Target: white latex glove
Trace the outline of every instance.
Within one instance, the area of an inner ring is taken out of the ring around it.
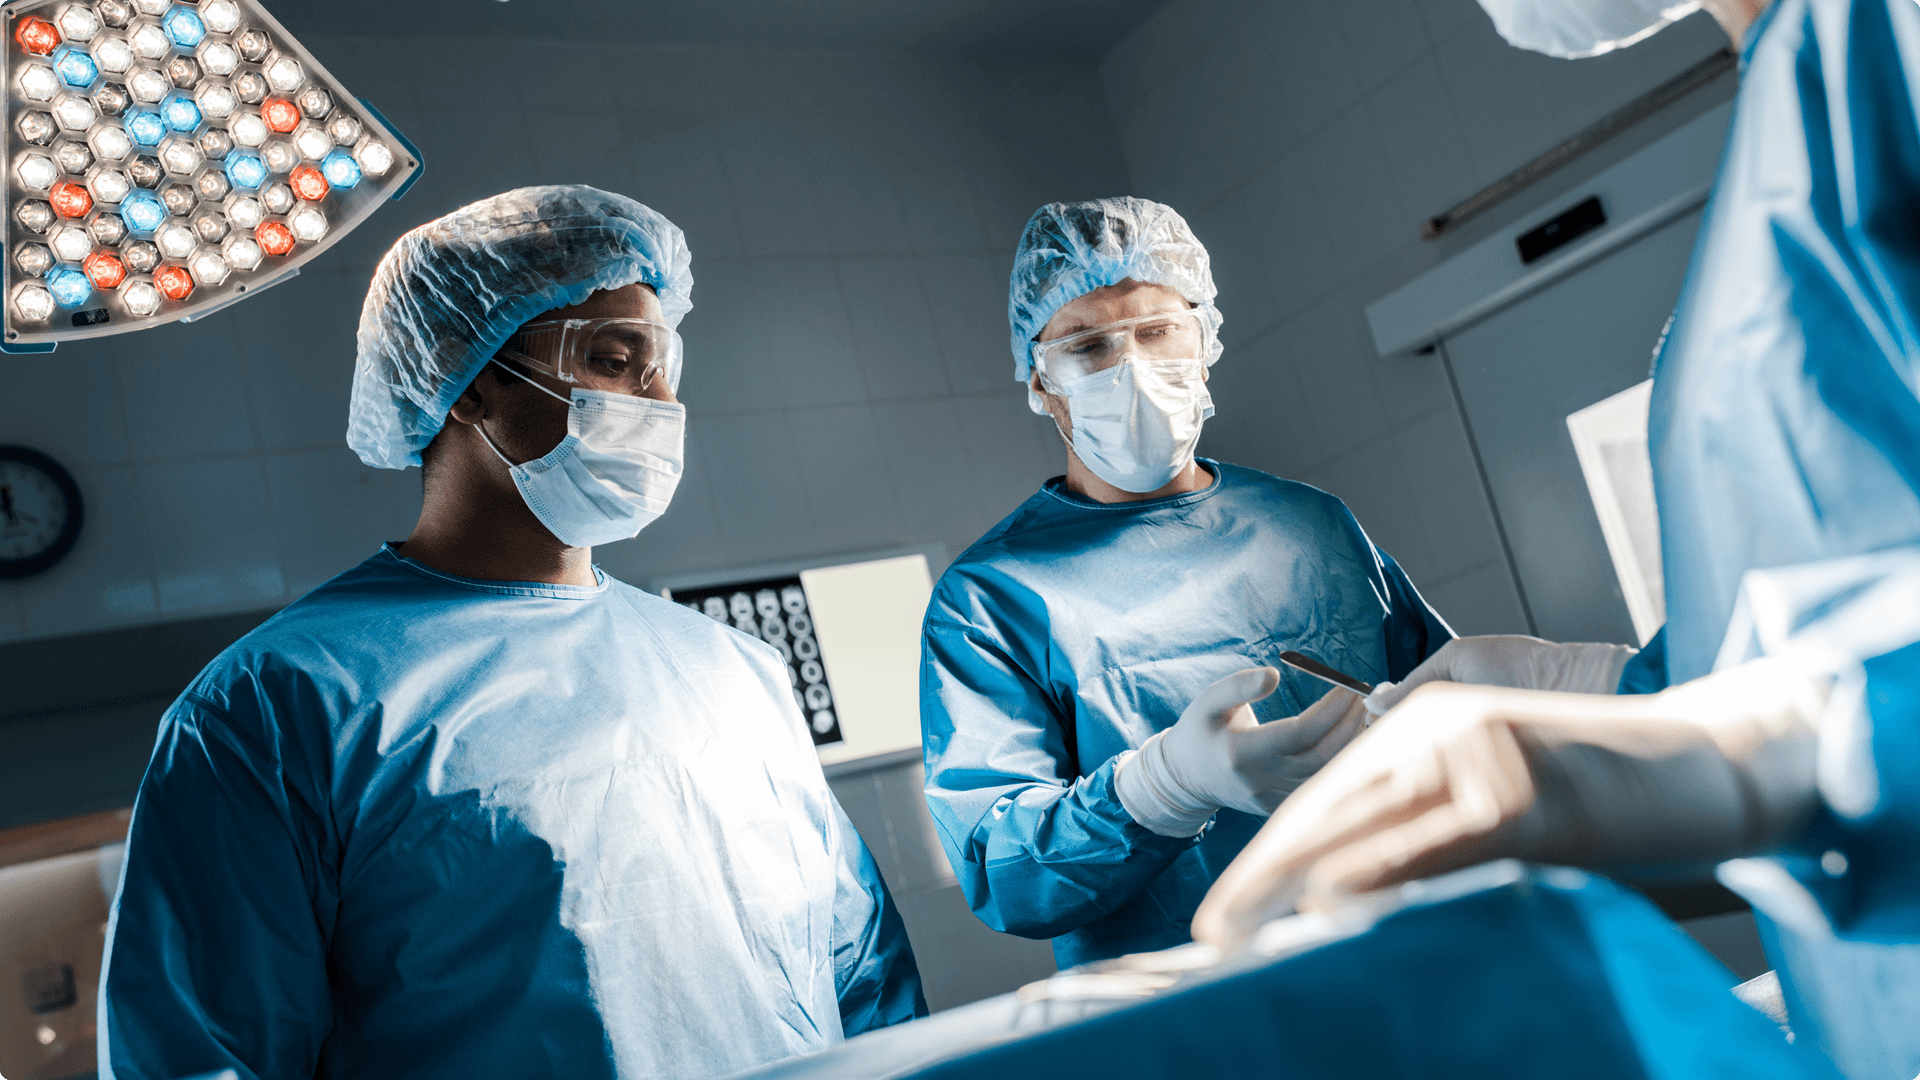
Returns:
[[[1660,860],[1720,859],[1763,849],[1791,832],[1815,806],[1815,725],[1831,688],[1831,677],[1781,658],[1756,660],[1653,696],[1609,697],[1441,685],[1425,688],[1374,726],[1284,804],[1211,889],[1192,923],[1196,939],[1227,947],[1243,942],[1266,921],[1302,908],[1328,908],[1344,896],[1505,857],[1591,867]]]
[[[1631,647],[1605,643],[1557,643],[1522,635],[1499,635],[1451,639],[1399,683],[1382,683],[1365,702],[1374,716],[1384,715],[1420,686],[1438,681],[1539,690],[1595,694],[1614,694],[1624,665],[1639,651]]]
[[[1279,673],[1272,667],[1254,667],[1220,679],[1199,694],[1172,727],[1154,735],[1116,768],[1115,795],[1136,821],[1162,836],[1194,836],[1219,808],[1233,808],[1264,817],[1358,734],[1368,717],[1358,695],[1337,687],[1297,716],[1261,724],[1247,705],[1270,695],[1278,687]]]

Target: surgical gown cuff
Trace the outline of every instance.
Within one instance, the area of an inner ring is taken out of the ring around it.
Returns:
[[[1139,750],[1122,753],[1114,761],[1114,792],[1123,807],[1138,824],[1159,835],[1171,838],[1190,838],[1200,833],[1219,808],[1196,803],[1166,775],[1166,770],[1159,766],[1160,741],[1165,733],[1155,733]]]

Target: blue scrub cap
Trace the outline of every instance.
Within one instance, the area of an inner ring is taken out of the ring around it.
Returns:
[[[1024,229],[1011,271],[1008,310],[1017,380],[1029,380],[1032,341],[1062,307],[1092,290],[1128,279],[1170,286],[1204,311],[1209,329],[1209,366],[1221,355],[1218,332],[1223,320],[1213,301],[1217,293],[1210,271],[1209,255],[1180,214],[1166,205],[1129,196],[1072,203],[1049,203],[1035,212]]]
[[[451,405],[517,328],[542,312],[583,302],[592,292],[641,282],[655,289],[667,323],[675,327],[691,308],[690,253],[681,230],[655,211],[627,197],[582,185],[524,187],[476,202],[404,234],[379,262],[367,294],[357,334],[357,358],[347,437],[349,445],[369,466],[399,469],[420,464],[420,452],[442,428]]]

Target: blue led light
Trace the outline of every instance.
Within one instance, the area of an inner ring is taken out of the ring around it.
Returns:
[[[202,115],[198,106],[190,97],[177,93],[169,96],[161,105],[161,113],[167,125],[176,132],[189,133],[197,129],[201,123]]]
[[[199,15],[190,8],[175,5],[163,20],[163,28],[174,43],[183,48],[191,49],[197,46],[206,35],[206,28]]]
[[[337,188],[350,189],[358,183],[362,176],[361,168],[348,151],[336,148],[324,157],[320,165],[322,173],[330,185]]]
[[[143,189],[136,189],[128,194],[120,204],[119,212],[124,222],[130,230],[138,234],[150,234],[168,218],[168,212],[162,201],[152,193]]]
[[[224,161],[224,168],[229,183],[236,188],[251,190],[256,189],[267,180],[269,173],[268,167],[259,155],[250,151],[236,151],[228,154]]]
[[[140,110],[128,113],[124,121],[125,129],[135,143],[145,146],[156,146],[168,132],[168,125],[158,112]]]
[[[69,46],[63,46],[54,55],[54,67],[64,82],[71,87],[84,88],[91,85],[98,76],[98,66],[86,52]]]
[[[45,279],[45,285],[57,304],[64,307],[76,307],[85,302],[93,292],[92,284],[83,271],[69,267],[60,267],[48,273]]]

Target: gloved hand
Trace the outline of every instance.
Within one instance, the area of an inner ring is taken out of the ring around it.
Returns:
[[[1367,700],[1367,708],[1374,716],[1384,715],[1420,686],[1435,681],[1591,694],[1614,694],[1624,665],[1639,651],[1629,646],[1603,643],[1557,643],[1522,635],[1498,635],[1451,639],[1398,683],[1381,683]]]
[[[1590,867],[1659,860],[1725,858],[1762,849],[1789,834],[1815,806],[1815,725],[1832,686],[1831,676],[1783,657],[1754,661],[1653,696],[1610,697],[1439,685],[1425,688],[1371,728],[1284,804],[1211,889],[1192,923],[1196,939],[1227,947],[1239,945],[1267,921],[1297,909],[1333,907],[1341,897],[1504,857]]]
[[[1338,687],[1295,717],[1259,724],[1248,705],[1269,696],[1278,686],[1279,674],[1273,667],[1255,667],[1219,679],[1198,695],[1173,726],[1149,738],[1136,753],[1120,762],[1115,777],[1115,793],[1134,820],[1162,836],[1192,837],[1220,807],[1266,816],[1360,732],[1367,717],[1359,696]]]

